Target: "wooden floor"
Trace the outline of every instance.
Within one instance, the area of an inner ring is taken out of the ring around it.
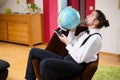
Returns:
[[[9,74],[7,80],[26,80],[24,79],[25,73],[27,60],[29,51],[31,48],[31,47],[23,45],[16,44],[3,42],[0,42],[0,59],[2,59],[8,61],[10,64],[9,70]],[[120,67],[120,56],[118,55],[109,54],[105,53],[100,53],[99,64],[100,65],[104,65],[113,66]],[[47,45],[44,44],[35,46],[33,47],[43,48],[43,50],[46,46]]]

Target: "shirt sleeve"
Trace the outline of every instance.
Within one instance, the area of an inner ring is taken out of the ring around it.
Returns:
[[[91,36],[84,45],[80,47],[81,46],[75,46],[77,45],[72,46],[71,44],[67,45],[66,48],[68,50],[68,54],[70,54],[74,60],[78,63],[80,63],[84,62],[88,63],[92,61],[95,61],[97,59],[96,54],[98,54],[98,53],[101,49],[101,37],[98,36],[100,35],[94,35],[96,36]]]
[[[73,40],[75,33],[76,32],[69,31],[67,38],[70,42]]]

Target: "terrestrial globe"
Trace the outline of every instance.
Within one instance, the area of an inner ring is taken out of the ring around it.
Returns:
[[[73,8],[69,6],[70,7],[67,7],[60,11],[58,15],[58,26],[63,30],[68,30],[72,29],[76,27],[80,24],[80,16],[78,11]]]

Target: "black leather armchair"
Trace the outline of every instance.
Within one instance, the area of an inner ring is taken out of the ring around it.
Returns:
[[[0,59],[0,80],[6,80],[6,79],[8,75],[8,67],[10,67],[10,64],[6,61]]]

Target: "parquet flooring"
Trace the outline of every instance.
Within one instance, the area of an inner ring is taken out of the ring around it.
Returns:
[[[24,79],[26,67],[29,50],[31,49],[31,47],[23,45],[10,43],[2,42],[0,42],[0,59],[2,59],[8,61],[10,63],[9,72],[7,80],[26,80]],[[119,55],[115,55],[106,53],[100,53],[99,64],[99,65],[103,65],[112,66],[120,67],[120,57]],[[46,44],[43,44],[34,46],[34,47],[43,48],[43,50],[46,46]]]

